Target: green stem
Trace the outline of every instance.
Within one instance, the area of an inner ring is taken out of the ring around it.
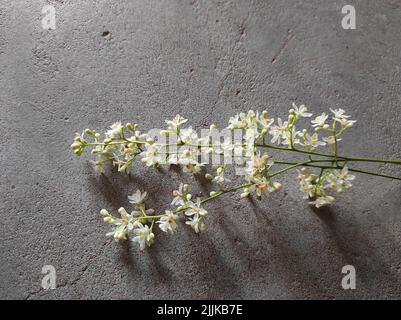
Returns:
[[[201,205],[202,204],[220,196],[226,193],[233,192],[243,188],[246,188],[251,186],[255,183],[245,183],[247,184],[242,184],[231,188],[229,189],[225,189],[218,191],[213,195],[208,197],[201,201]]]
[[[268,148],[277,150],[295,152],[304,154],[320,156],[330,158],[332,158],[334,162],[336,158],[338,162],[339,161],[345,161],[364,162],[385,163],[390,164],[394,164],[401,165],[401,160],[395,160],[379,159],[371,158],[355,157],[335,156],[331,155],[333,154],[328,154],[310,151],[297,149],[295,148],[288,148],[277,146],[266,144],[262,144],[264,145],[256,145],[257,147]]]
[[[339,170],[344,169],[342,168],[345,167],[340,165],[336,166],[316,165],[312,163],[325,162],[330,162],[328,161],[317,160],[313,160],[302,164],[302,166],[317,168],[324,169],[332,169]],[[401,177],[398,177],[385,174],[382,174],[374,172],[356,169],[350,168],[348,168],[348,170],[354,172],[359,173],[376,176],[393,179],[397,180],[401,180]],[[279,161],[273,161],[278,164],[283,164],[292,165],[294,168],[299,166],[298,164],[293,162]],[[289,170],[287,166],[285,171]]]
[[[314,162],[310,160],[302,163],[296,163],[292,165],[278,171],[269,176],[270,178],[285,172],[307,164],[312,162]]]

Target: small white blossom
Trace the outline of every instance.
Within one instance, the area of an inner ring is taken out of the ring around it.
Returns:
[[[144,250],[147,244],[147,246],[149,246],[153,243],[154,239],[154,235],[147,225],[143,225],[142,223],[138,223],[136,228],[133,231],[134,236],[132,239],[133,242],[137,242],[140,246],[140,250]]]
[[[114,229],[110,232],[105,235],[107,236],[113,236],[116,241],[125,240],[127,239],[127,235],[133,230],[136,223],[134,219],[132,214],[128,214],[126,210],[122,206],[118,211],[120,214],[121,218],[117,218],[111,217],[105,209],[101,210],[102,217],[104,215],[104,220],[114,225]]]
[[[185,128],[181,130],[180,133],[179,138],[180,136],[181,141],[187,144],[196,144],[198,140],[198,136],[196,132],[191,128]]]
[[[300,182],[300,189],[299,189],[303,194],[303,199],[305,199],[312,198],[314,195],[314,185],[307,181],[303,182]]]
[[[119,138],[121,135],[121,131],[122,133],[123,125],[122,126],[121,122],[116,122],[109,127],[112,129],[110,129],[105,133],[106,137],[111,138]]]
[[[339,138],[336,139],[334,136],[327,136],[329,137],[325,137],[321,139],[328,145],[334,145],[337,139],[337,142],[341,141],[343,139]]]
[[[207,215],[209,213],[205,209],[201,207],[201,199],[199,198],[197,198],[197,202],[195,203],[191,201],[190,200],[188,204],[189,208],[185,211],[185,215],[190,216],[199,215],[197,216],[203,217]]]
[[[130,196],[128,196],[128,199],[130,203],[139,205],[139,204],[143,203],[147,196],[147,192],[140,193],[142,192],[139,190],[138,190]]]
[[[333,189],[334,189],[338,192],[341,192],[346,189],[348,189],[353,186],[352,185],[351,181],[355,179],[354,175],[349,174],[349,170],[347,166],[344,166],[341,171],[337,171],[328,177],[329,186]]]
[[[347,128],[352,127],[356,120],[349,120],[350,116],[345,114],[345,110],[344,110],[340,108],[338,109],[332,110],[334,109],[330,109],[331,111],[334,115],[333,119],[341,124],[342,127]]]
[[[320,114],[322,115],[316,117],[315,119],[311,121],[313,127],[322,127],[326,124],[326,120],[327,120],[329,116],[324,113]]]
[[[312,115],[312,113],[308,113],[307,111],[308,111],[307,107],[304,106],[306,105],[302,105],[298,107],[294,102],[292,105],[293,109],[293,113],[298,117],[311,117]]]
[[[315,205],[316,208],[319,208],[323,206],[333,204],[335,200],[334,197],[326,195],[318,197],[317,197],[315,201],[308,202],[312,205]]]
[[[202,217],[201,217],[197,214],[196,214],[191,218],[189,218],[189,220],[185,222],[188,225],[197,233],[204,230],[205,228],[205,224]]]
[[[165,215],[159,219],[161,220],[155,222],[159,224],[159,228],[164,232],[167,232],[174,233],[177,227],[177,225],[175,221],[178,217],[179,216],[170,211],[166,210],[166,215]]]
[[[145,146],[146,150],[144,151],[140,154],[142,158],[141,160],[146,166],[150,166],[155,165],[161,162],[162,160],[162,156],[161,158],[159,147],[154,144],[150,144],[146,143]]]
[[[319,141],[317,132],[316,134],[315,132],[313,135],[311,135],[308,133],[306,133],[304,137],[304,145],[312,148],[316,148],[320,146],[324,146],[325,144],[325,142]]]
[[[282,186],[279,182],[273,181],[272,179],[268,179],[265,177],[261,177],[263,178],[253,178],[252,181],[254,184],[248,188],[247,193],[248,191],[248,195],[251,192],[256,191],[257,196],[260,197],[265,193],[271,193],[280,190]],[[246,192],[244,190],[244,197]]]
[[[178,114],[171,120],[166,120],[165,122],[167,123],[169,130],[171,130],[176,133],[178,132],[178,130],[182,124],[186,123],[189,120],[182,117]]]
[[[240,119],[240,115],[238,113],[236,116],[232,117],[230,117],[229,122],[229,126],[227,128],[231,130],[236,129],[242,129],[247,125]]]
[[[260,151],[259,153],[255,154],[250,160],[246,162],[246,167],[245,171],[250,175],[262,174],[266,169],[271,167],[274,163],[270,156],[266,154],[262,155],[261,155]]]
[[[184,191],[184,185],[185,184],[181,183],[178,190],[174,190],[173,192],[174,198],[172,202],[171,201],[171,205],[175,206],[179,206],[184,204],[185,203],[185,199],[184,198],[186,193]]]
[[[283,122],[280,117],[277,120],[277,125],[271,127],[271,130],[268,132],[273,136],[271,142],[274,143],[281,144],[281,140],[286,138],[285,133],[288,127],[288,123],[287,121]]]

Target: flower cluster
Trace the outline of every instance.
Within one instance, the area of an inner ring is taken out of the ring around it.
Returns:
[[[87,147],[98,158],[94,162],[96,172],[101,173],[105,164],[110,163],[121,172],[128,172],[133,168],[136,158],[147,167],[163,165],[180,165],[184,172],[198,174],[206,169],[211,156],[213,171],[206,172],[204,177],[213,183],[216,188],[208,197],[193,199],[187,184],[181,184],[179,188],[173,192],[172,208],[156,216],[153,209],[147,209],[145,205],[146,194],[139,191],[128,197],[129,201],[133,206],[131,214],[124,208],[118,209],[119,217],[113,215],[103,208],[101,211],[104,221],[114,226],[109,235],[118,241],[129,238],[139,243],[141,250],[152,244],[155,236],[153,232],[156,225],[163,232],[171,234],[176,233],[178,217],[186,217],[185,224],[189,225],[196,233],[205,230],[205,219],[208,213],[202,205],[206,202],[212,200],[226,193],[239,190],[242,198],[254,195],[259,199],[264,195],[280,190],[282,186],[276,177],[288,171],[297,170],[300,189],[304,199],[318,208],[333,203],[335,199],[332,192],[342,192],[350,188],[355,177],[350,172],[355,171],[361,173],[396,179],[401,179],[387,175],[349,168],[349,163],[357,161],[401,164],[400,160],[384,160],[341,156],[338,152],[338,145],[345,131],[356,123],[343,109],[330,109],[329,114],[323,113],[314,117],[305,106],[293,104],[286,118],[271,118],[267,111],[260,112],[251,110],[246,113],[240,113],[229,119],[228,126],[221,131],[213,124],[200,135],[187,125],[188,120],[179,115],[166,122],[166,127],[155,131],[144,133],[138,130],[138,124],[116,122],[103,135],[93,130],[86,129],[80,134],[76,134],[72,147],[75,154],[81,155]],[[233,159],[241,169],[242,184],[229,186],[238,177],[228,177]],[[283,152],[294,153],[305,156],[303,160],[289,161],[273,155],[273,151],[277,153]],[[309,127],[301,127],[304,122],[309,122]]]
[[[165,213],[160,215],[153,215],[154,209],[146,209],[145,202],[147,194],[138,190],[132,195],[128,197],[129,202],[134,205],[131,213],[128,213],[124,206],[117,210],[121,217],[117,217],[109,213],[106,209],[102,209],[100,213],[103,217],[104,222],[111,224],[114,228],[105,236],[112,236],[115,241],[126,240],[130,238],[133,242],[137,242],[142,250],[153,244],[155,236],[153,232],[154,226],[158,225],[163,232],[173,234],[176,230],[178,226],[176,222],[181,212],[189,218],[184,222],[188,225],[197,233],[205,230],[205,224],[204,220],[208,213],[202,206],[202,201],[198,197],[195,203],[191,200],[192,196],[188,191],[188,184],[181,184],[178,190],[173,191],[174,198],[171,204],[175,207],[171,210],[165,210]]]
[[[328,195],[326,190],[330,189],[341,192],[352,187],[351,181],[355,180],[355,176],[350,174],[347,166],[345,166],[340,170],[327,170],[326,172],[322,171],[321,174],[317,174],[311,173],[305,168],[298,170],[298,178],[300,186],[300,191],[304,194],[303,199],[313,199],[309,203],[319,208],[325,205],[332,204],[336,199],[332,196]]]

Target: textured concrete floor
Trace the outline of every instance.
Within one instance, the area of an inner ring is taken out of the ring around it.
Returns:
[[[305,103],[315,112],[325,111],[330,107],[346,107],[359,122],[347,135],[342,147],[343,153],[401,158],[400,66],[401,62],[401,2],[396,0],[308,1],[303,0],[229,1],[93,1],[43,1],[1,0],[0,13],[0,215],[0,298],[35,299],[64,298],[171,298],[295,298],[306,299],[401,298],[401,183],[359,175],[354,189],[340,196],[336,205],[322,211],[312,211],[297,192],[293,174],[283,177],[284,191],[260,202],[238,201],[233,194],[209,206],[208,231],[198,236],[183,225],[174,237],[161,235],[155,246],[141,254],[134,244],[119,245],[104,237],[109,228],[100,220],[99,208],[115,209],[127,203],[126,196],[138,187],[145,188],[156,208],[162,208],[171,200],[170,193],[181,180],[189,181],[202,191],[197,180],[175,171],[157,171],[138,168],[132,178],[116,174],[96,178],[88,162],[90,157],[76,158],[68,148],[74,133],[87,127],[103,130],[114,121],[138,121],[149,129],[163,125],[164,119],[179,113],[191,119],[193,125],[199,129],[211,124],[225,125],[229,116],[243,110],[269,108],[274,115],[285,115],[292,100]],[[341,288],[341,267],[347,264],[355,265],[357,273],[357,290],[345,291]],[[57,289],[46,291],[41,288],[41,267],[46,264],[54,265],[57,272]],[[48,2],[56,8],[57,30],[48,31],[41,28],[41,8]],[[356,5],[357,30],[343,30],[341,8],[346,4]],[[394,174],[401,174],[397,168],[381,166]]]

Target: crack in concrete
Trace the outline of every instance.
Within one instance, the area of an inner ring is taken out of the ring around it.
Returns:
[[[271,61],[272,64],[276,63],[277,60],[283,53],[288,46],[290,42],[295,36],[291,29],[288,32],[288,34],[284,42],[276,53],[273,57]]]

